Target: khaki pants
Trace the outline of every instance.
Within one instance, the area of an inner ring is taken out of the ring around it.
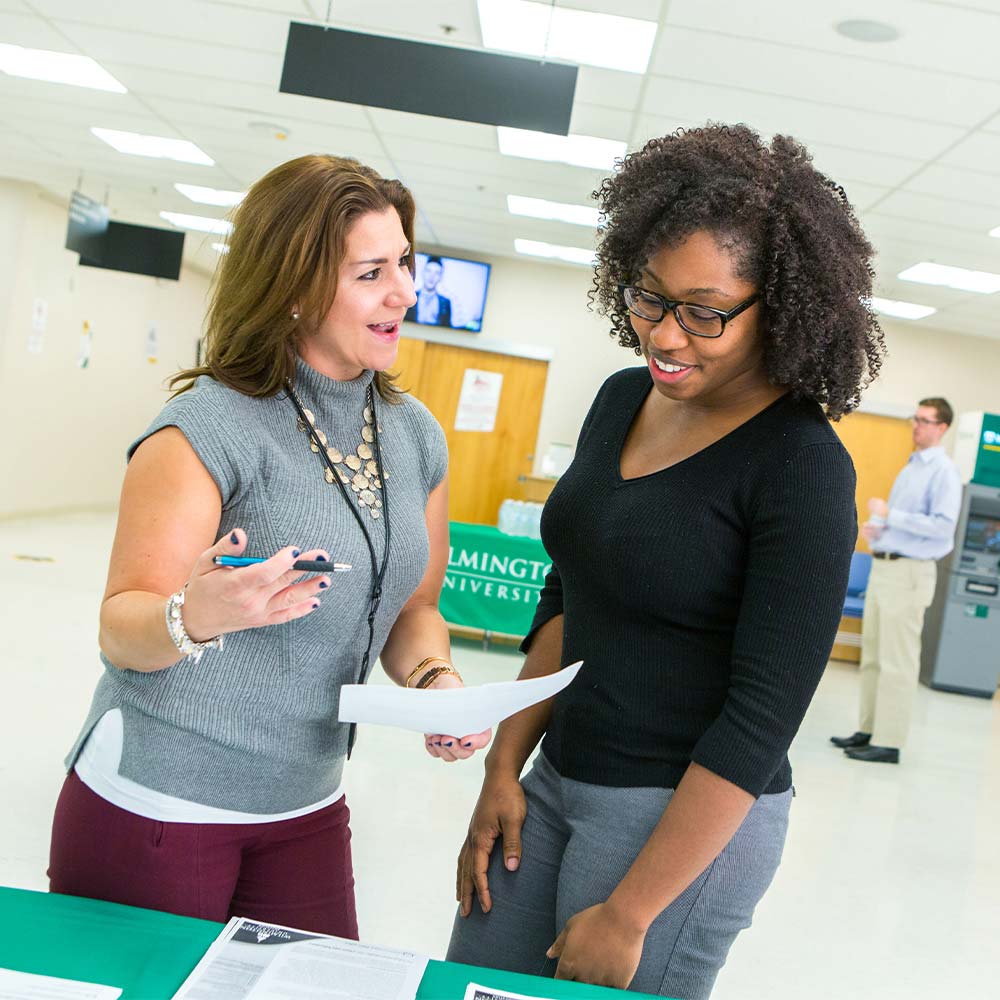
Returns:
[[[935,561],[900,558],[896,560],[874,560],[865,599],[860,672],[861,696],[859,730],[872,734],[872,745],[901,748],[905,743],[910,723],[913,700],[918,681],[922,630],[925,610],[932,601],[936,579]]]

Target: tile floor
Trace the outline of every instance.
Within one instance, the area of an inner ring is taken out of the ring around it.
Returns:
[[[827,744],[829,734],[850,732],[855,724],[856,672],[852,666],[832,662],[792,750],[797,792],[783,865],[750,930],[737,940],[714,994],[715,1000],[931,1000],[1000,997],[997,942],[1000,938],[1000,699],[988,701],[919,690],[911,741],[900,767],[850,762]],[[0,884],[43,889],[51,811],[61,782],[61,759],[81,723],[97,675],[96,621],[114,523],[110,513],[0,522],[0,660],[5,694],[0,703],[0,786],[4,800],[0,830]],[[439,958],[446,946],[452,915],[453,864],[481,778],[480,761],[446,766],[425,756],[419,736],[373,726],[366,731],[348,770],[348,794],[354,817],[354,854],[362,935],[373,942],[417,948]],[[513,678],[521,659],[515,653],[463,645],[455,659],[473,683]],[[57,557],[55,563],[14,559],[16,555]]]

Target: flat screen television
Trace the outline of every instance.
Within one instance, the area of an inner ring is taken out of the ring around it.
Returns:
[[[425,325],[475,332],[481,331],[491,265],[487,263],[416,252],[415,285],[418,302],[406,312],[405,320]]]

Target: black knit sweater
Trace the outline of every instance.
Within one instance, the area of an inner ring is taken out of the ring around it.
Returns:
[[[827,662],[839,623],[857,531],[853,464],[817,404],[786,395],[712,445],[672,467],[631,481],[620,478],[620,455],[628,430],[653,384],[646,368],[629,368],[604,383],[584,423],[574,461],[554,489],[541,517],[542,539],[553,562],[524,650],[542,623],[564,613],[563,665],[584,660],[579,676],[557,698],[541,749],[563,776],[588,783],[622,787],[675,787],[692,760],[755,795],[785,791],[792,782],[787,753]]]

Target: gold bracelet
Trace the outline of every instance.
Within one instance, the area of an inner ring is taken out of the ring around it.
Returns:
[[[419,672],[430,663],[439,661],[451,667],[450,662],[444,658],[439,656],[429,656],[424,659],[413,669],[404,682],[404,686],[410,688],[410,683]]]
[[[430,687],[432,683],[442,676],[447,675],[453,675],[457,677],[462,681],[461,675],[453,667],[449,666],[434,666],[425,673],[416,684],[415,689],[424,689]]]

